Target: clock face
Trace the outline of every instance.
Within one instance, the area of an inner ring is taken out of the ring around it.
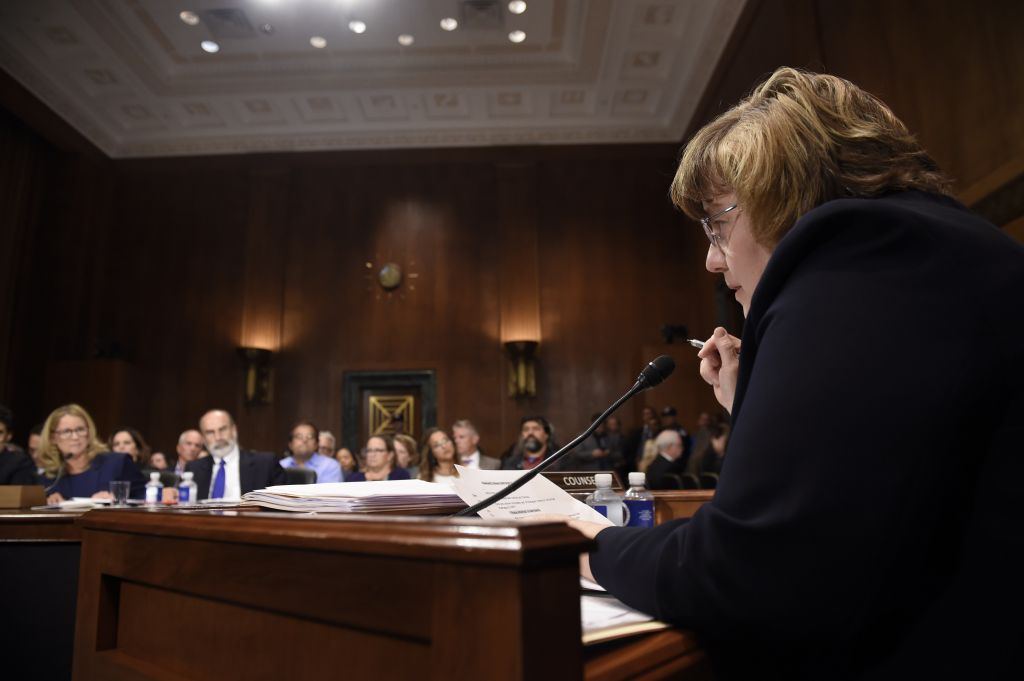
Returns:
[[[380,270],[377,277],[379,285],[386,291],[392,291],[398,288],[402,282],[402,271],[398,264],[388,262]]]

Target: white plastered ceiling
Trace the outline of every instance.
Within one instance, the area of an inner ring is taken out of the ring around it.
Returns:
[[[4,0],[0,5],[0,66],[108,155],[114,158],[280,151],[595,143],[679,142],[747,0],[529,0],[525,13],[513,15],[504,0]],[[442,31],[439,21],[448,16],[460,21],[455,31]],[[199,46],[204,39],[218,42],[220,51],[210,55]],[[356,35],[347,26],[353,19],[366,22],[366,32]],[[188,10],[200,19],[193,27],[182,21],[179,13]],[[415,43],[403,48],[396,38],[403,33],[414,35]],[[507,38],[516,29],[527,37],[517,45]],[[325,38],[324,49],[311,47],[312,36]]]

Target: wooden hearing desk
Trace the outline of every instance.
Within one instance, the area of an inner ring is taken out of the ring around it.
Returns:
[[[657,679],[683,673],[683,678],[705,678],[707,662],[687,632],[667,631],[585,651],[580,642],[577,558],[591,543],[565,524],[502,525],[482,520],[376,516],[298,516],[286,514],[197,511],[96,510],[81,517],[82,547],[74,663],[74,679],[363,679],[616,679],[651,670]]]
[[[5,508],[0,514],[0,582],[3,586],[3,607],[0,615],[0,676],[12,679],[68,679],[71,675],[81,536],[81,529],[75,524],[80,512],[37,512]]]

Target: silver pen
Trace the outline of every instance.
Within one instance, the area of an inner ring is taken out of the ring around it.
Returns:
[[[695,339],[687,339],[686,342],[693,347],[699,349],[703,349],[704,345],[706,344],[702,341]]]

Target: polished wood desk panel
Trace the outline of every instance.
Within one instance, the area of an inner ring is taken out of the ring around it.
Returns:
[[[591,543],[563,524],[500,526],[480,520],[348,516],[314,517],[268,513],[236,515],[230,513],[96,510],[82,518],[83,543],[74,668],[74,679],[376,678],[497,679],[581,678],[582,668],[578,598],[578,557]]]
[[[655,503],[655,524],[661,524],[671,520],[691,517],[703,504],[708,502],[713,498],[714,490],[673,490],[671,491],[654,491]]]
[[[20,510],[6,510],[0,514],[0,581],[4,586],[4,603],[2,623],[0,627],[0,663],[4,678],[59,679],[63,681],[71,676],[81,536],[81,529],[74,523],[81,513]]]

